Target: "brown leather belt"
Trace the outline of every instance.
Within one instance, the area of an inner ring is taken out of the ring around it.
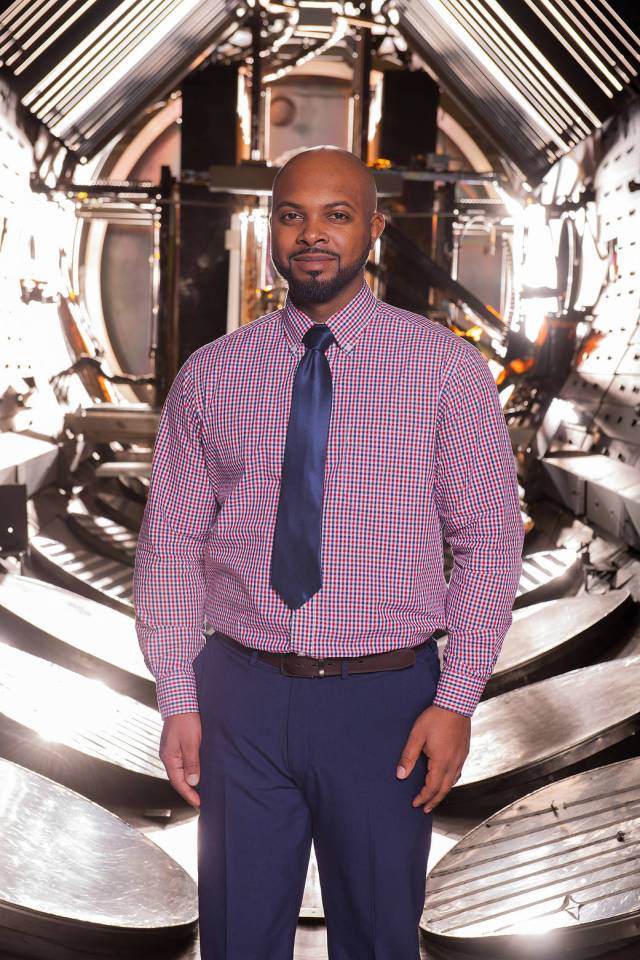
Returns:
[[[430,637],[422,643],[414,647],[405,647],[388,651],[356,657],[338,657],[316,658],[301,656],[292,652],[281,653],[261,650],[257,651],[258,658],[279,668],[282,673],[288,676],[312,678],[319,678],[342,675],[342,660],[348,661],[348,674],[353,674],[405,669],[414,665],[416,660],[416,650],[425,646],[433,639]],[[254,652],[254,648],[249,647],[228,636],[216,631],[215,635],[248,657]]]

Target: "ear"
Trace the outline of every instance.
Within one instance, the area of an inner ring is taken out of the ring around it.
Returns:
[[[384,231],[385,223],[384,215],[379,211],[375,211],[371,219],[371,241],[373,246]]]

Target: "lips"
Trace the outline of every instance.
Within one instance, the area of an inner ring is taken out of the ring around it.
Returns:
[[[291,258],[298,266],[299,270],[305,273],[312,274],[322,274],[335,262],[337,258],[328,254],[305,254]]]
[[[299,256],[292,258],[299,262],[310,263],[323,264],[331,261],[336,258],[329,255],[308,255],[304,256]]]

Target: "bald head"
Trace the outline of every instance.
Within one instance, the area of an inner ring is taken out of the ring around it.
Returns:
[[[271,221],[271,252],[275,268],[288,281],[290,298],[316,318],[346,303],[357,292],[364,281],[364,270],[371,249],[384,228],[384,218],[377,208],[377,193],[372,173],[363,162],[347,151],[330,147],[318,147],[297,154],[284,165],[274,179]]]
[[[377,192],[374,175],[364,162],[347,150],[331,146],[319,146],[300,152],[288,160],[277,173],[273,181],[272,192],[275,207],[276,199],[286,188],[291,178],[303,178],[312,181],[324,180],[328,177],[339,182],[343,181],[347,190],[356,199],[366,215],[371,216],[377,209]]]

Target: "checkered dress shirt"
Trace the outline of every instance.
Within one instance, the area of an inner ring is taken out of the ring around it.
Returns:
[[[323,587],[298,610],[289,609],[269,584],[270,561],[293,379],[305,349],[301,338],[313,322],[291,303],[196,349],[182,365],[164,402],[154,447],[149,492],[135,557],[134,600],[137,636],[147,665],[156,679],[161,717],[199,710],[192,662],[205,643],[205,634],[217,629],[252,647],[318,657],[355,656],[419,644],[437,629],[449,633],[434,704],[471,717],[491,674],[512,619],[511,610],[520,576],[523,535],[514,458],[496,387],[485,360],[475,347],[438,323],[379,301],[365,283],[349,304],[326,321],[336,339],[325,353],[332,371],[333,397],[326,461],[321,554]],[[443,531],[455,562],[448,584],[443,573]]]

